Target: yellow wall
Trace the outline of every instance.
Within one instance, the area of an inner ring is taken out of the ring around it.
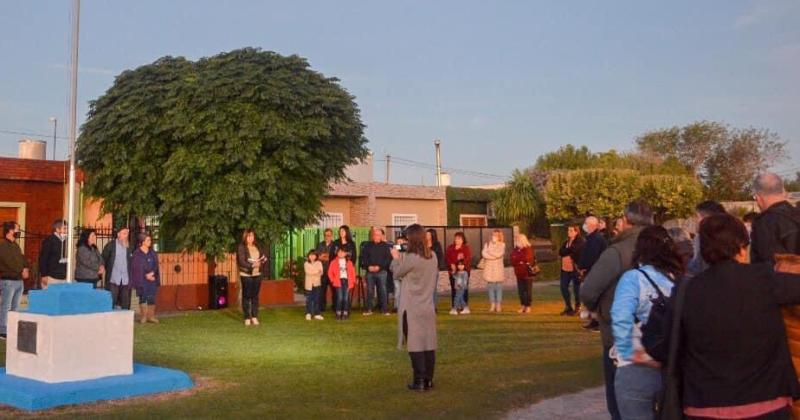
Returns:
[[[343,215],[344,224],[350,224],[351,217],[350,216],[350,199],[341,197],[330,197],[322,199],[322,207],[324,212],[331,213],[342,213]]]
[[[446,225],[446,202],[443,200],[424,200],[402,199],[376,198],[376,225],[385,226],[392,224],[392,214],[417,214],[418,223],[425,225]]]

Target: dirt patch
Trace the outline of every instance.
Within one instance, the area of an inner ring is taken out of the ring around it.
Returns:
[[[55,416],[74,417],[81,416],[90,417],[108,414],[112,411],[119,408],[141,404],[157,404],[206,393],[211,393],[227,389],[237,384],[224,382],[212,378],[191,376],[195,386],[187,390],[164,393],[155,395],[136,397],[119,400],[97,402],[78,406],[69,406],[34,412],[30,412],[0,405],[0,419],[35,419],[50,418]]]

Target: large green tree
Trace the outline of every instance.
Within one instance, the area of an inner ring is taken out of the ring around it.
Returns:
[[[321,201],[331,182],[345,179],[345,167],[356,162],[368,153],[359,111],[353,97],[335,80],[312,70],[304,58],[245,48],[194,61],[179,57],[164,57],[150,64],[121,73],[106,93],[90,104],[90,110],[78,142],[76,156],[86,175],[85,189],[89,195],[103,198],[103,212],[158,216],[180,247],[218,257],[233,247],[242,229],[252,226],[261,237],[277,238],[289,229],[303,227],[320,215]]]
[[[671,127],[648,132],[637,138],[636,143],[640,152],[646,155],[667,159],[675,159],[685,166],[688,170],[704,183],[708,197],[721,200],[728,199],[739,199],[748,197],[750,183],[758,172],[766,169],[785,158],[785,143],[777,134],[765,129],[748,128],[744,129],[732,128],[719,122],[701,121],[689,124],[683,127]]]

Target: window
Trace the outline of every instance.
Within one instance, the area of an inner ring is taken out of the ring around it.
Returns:
[[[392,214],[392,226],[407,226],[413,224],[418,223],[417,214]]]
[[[342,213],[330,213],[326,212],[319,220],[315,227],[324,228],[331,228],[335,229],[344,224],[344,219]]]
[[[466,214],[461,214],[459,217],[459,221],[461,226],[479,227],[484,227],[488,226],[487,217],[486,215]]]

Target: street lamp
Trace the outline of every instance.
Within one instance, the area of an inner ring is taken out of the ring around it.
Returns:
[[[53,129],[53,160],[56,160],[56,149],[57,129],[57,118],[55,117],[51,117],[50,116],[49,121],[53,123],[54,128]]]

